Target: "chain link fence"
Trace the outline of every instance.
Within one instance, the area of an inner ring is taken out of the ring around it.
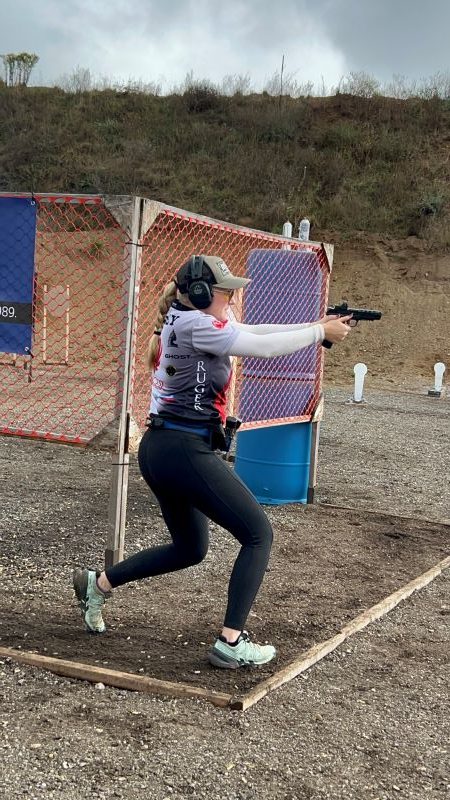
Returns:
[[[112,464],[106,564],[115,563],[123,557],[126,515],[130,443],[136,445],[144,429],[149,406],[151,381],[146,365],[147,348],[154,329],[158,299],[179,268],[191,255],[204,253],[221,256],[235,274],[253,278],[243,295],[238,291],[233,309],[236,318],[248,324],[309,322],[325,314],[332,252],[326,244],[306,243],[213,220],[143,198],[30,194],[14,195],[0,194],[0,433],[84,445],[106,440],[112,452]],[[323,359],[321,346],[315,345],[289,356],[270,359],[252,358],[236,359],[227,412],[243,419],[242,429],[319,418]]]
[[[32,316],[29,320],[30,338],[28,350],[20,349],[8,333],[12,326],[6,323],[0,326],[0,369],[2,392],[0,403],[0,433],[35,437],[56,441],[86,444],[119,415],[122,401],[124,344],[127,320],[130,250],[129,236],[108,209],[103,198],[39,195],[30,199],[1,195],[0,200],[0,292],[3,305],[10,308],[9,300],[14,300],[25,276],[18,268],[31,238],[25,202],[34,204],[36,212],[33,260]],[[23,200],[15,209],[14,218],[5,211],[13,200]]]
[[[142,432],[149,407],[150,380],[146,366],[146,352],[154,327],[157,299],[180,265],[194,253],[207,253],[221,256],[235,273],[253,278],[243,297],[238,292],[233,310],[236,318],[250,324],[311,321],[324,315],[328,286],[329,267],[326,252],[320,244],[300,242],[216,221],[146,200],[140,201],[140,220],[135,220],[138,241],[132,241],[132,199],[57,195],[0,196],[0,224],[1,304],[0,331],[11,331],[14,326],[4,321],[24,277],[17,265],[31,246],[34,256],[29,317],[28,351],[15,346],[12,335],[1,337],[0,354],[2,385],[0,432],[86,445],[120,416],[123,396],[129,297],[131,292],[134,298],[133,338],[130,345],[130,405],[128,411]],[[243,427],[311,419],[321,394],[322,349],[314,345],[296,354],[269,360],[250,358],[236,360],[228,410],[243,419]],[[14,224],[5,219],[4,208],[20,198],[25,203],[13,208]],[[132,250],[138,247],[135,286],[130,285]],[[29,219],[30,204],[35,206],[35,222]]]
[[[297,241],[228,224],[158,204],[153,204],[151,222],[143,234],[136,337],[136,353],[133,380],[132,415],[140,430],[144,426],[149,406],[150,380],[145,363],[148,344],[155,326],[157,300],[180,266],[195,252],[220,256],[228,265],[234,274],[251,277],[252,282],[243,294],[238,292],[233,310],[237,319],[249,324],[268,323],[296,323],[316,320],[325,314],[330,264],[323,245]],[[290,421],[304,421],[312,418],[320,397],[322,373],[322,347],[312,346],[296,354],[273,359],[249,358],[236,360],[228,412],[243,418],[242,429]]]

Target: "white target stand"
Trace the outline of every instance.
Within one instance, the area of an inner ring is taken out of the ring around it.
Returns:
[[[18,361],[19,357],[23,359],[22,366],[24,371],[28,373],[28,382],[31,382],[32,378],[32,361],[33,355],[29,349],[30,348],[26,348],[27,353],[23,354],[11,353],[5,355],[10,355],[11,359],[10,361],[5,361],[1,360],[0,363],[1,366],[14,367],[19,367]]]
[[[70,286],[56,286],[49,289],[46,283],[43,288],[43,315],[42,338],[42,360],[43,364],[53,363],[57,365],[63,365],[68,366],[69,362],[70,319]],[[48,316],[49,314],[57,318],[64,318],[64,357],[63,361],[49,362],[47,352],[48,326]]]
[[[293,228],[292,224],[289,220],[283,224],[282,234],[284,238],[292,238],[292,234]],[[282,249],[285,250],[289,250],[291,249],[291,245],[287,243],[286,243],[282,245]]]
[[[357,363],[354,367],[354,374],[355,378],[354,383],[354,390],[353,397],[346,402],[349,404],[363,405],[367,403],[363,395],[364,380],[367,373],[367,366],[363,363]]]
[[[435,380],[434,388],[428,390],[428,396],[436,398],[440,398],[444,392],[443,383],[443,378],[446,368],[445,364],[441,362],[437,362],[434,366]]]

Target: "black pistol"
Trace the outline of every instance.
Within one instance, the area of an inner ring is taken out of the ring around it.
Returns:
[[[382,312],[377,310],[350,308],[346,302],[341,302],[343,303],[328,307],[326,314],[331,315],[345,316],[352,315],[352,318],[349,322],[350,327],[355,327],[360,320],[370,321],[379,320],[382,316]],[[332,347],[332,343],[325,339],[322,343],[323,347],[329,349]]]

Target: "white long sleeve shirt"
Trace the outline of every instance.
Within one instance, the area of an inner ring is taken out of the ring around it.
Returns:
[[[151,413],[177,419],[211,422],[218,418],[225,420],[227,391],[230,384],[232,369],[231,356],[249,356],[265,358],[289,354],[323,341],[324,331],[321,324],[265,325],[248,326],[229,319],[223,322],[202,311],[185,306],[176,300],[168,311],[161,333],[159,353],[153,376],[151,407]]]

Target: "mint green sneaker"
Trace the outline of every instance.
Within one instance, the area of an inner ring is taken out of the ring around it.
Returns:
[[[76,569],[73,573],[73,586],[87,631],[96,634],[105,632],[106,627],[102,617],[102,608],[106,599],[111,593],[104,593],[99,590],[97,586],[97,574],[95,571],[86,569]]]
[[[259,666],[267,663],[273,659],[276,655],[276,649],[271,645],[258,645],[251,642],[247,632],[243,631],[239,636],[236,644],[230,645],[221,635],[217,638],[213,647],[209,652],[208,657],[209,661],[212,665],[220,668],[235,669],[245,666]]]

